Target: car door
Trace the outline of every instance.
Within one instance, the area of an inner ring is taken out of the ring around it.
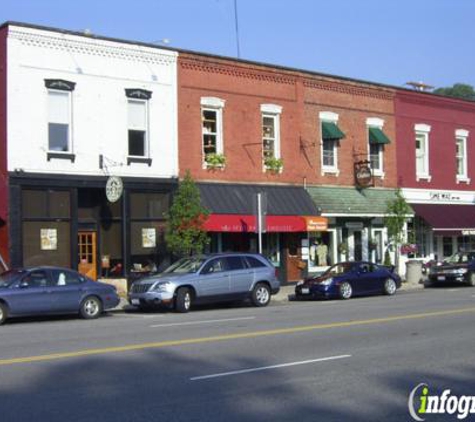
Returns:
[[[50,297],[52,312],[75,312],[79,310],[79,306],[83,295],[84,278],[77,273],[73,271],[65,269],[51,269],[52,284],[48,289],[48,293]]]
[[[383,290],[384,283],[388,276],[386,271],[380,267],[374,264],[370,264],[367,282],[367,290],[368,294],[377,293],[381,293]]]
[[[254,275],[255,271],[251,268],[247,264],[244,259],[240,256],[230,256],[225,258],[229,269],[230,279],[230,293],[238,296],[242,295],[246,295],[250,290],[253,284],[254,280]]]
[[[16,290],[9,297],[9,304],[10,312],[15,315],[25,315],[45,313],[51,312],[51,305],[50,298],[47,291],[51,284],[50,275],[48,271],[44,269],[36,269],[28,272],[24,275],[14,289]]]
[[[352,284],[353,292],[356,294],[366,294],[370,288],[369,273],[369,264],[365,263],[360,263],[355,265],[354,269],[350,283]]]
[[[209,259],[211,260],[205,264],[198,277],[199,291],[199,295],[204,298],[207,298],[213,296],[220,296],[229,295],[230,289],[230,277],[226,262],[223,257]]]

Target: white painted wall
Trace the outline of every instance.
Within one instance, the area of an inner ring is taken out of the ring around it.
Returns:
[[[151,177],[176,177],[178,173],[177,120],[177,53],[159,49],[118,42],[95,39],[90,36],[82,36],[10,25],[7,44],[8,91],[7,102],[8,170],[21,169],[25,172],[80,175],[97,175],[112,174],[122,176]],[[48,129],[47,91],[43,79],[63,79],[77,83],[73,92],[73,152],[76,156],[75,163],[62,159],[47,161]],[[149,126],[151,166],[141,163],[127,164],[128,145],[126,88],[140,88],[152,91],[152,97],[149,101]],[[99,168],[99,154],[105,154],[107,163],[115,162],[122,165],[110,166],[104,171]]]

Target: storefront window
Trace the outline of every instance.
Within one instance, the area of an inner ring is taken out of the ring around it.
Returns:
[[[319,233],[309,233],[309,273],[315,270],[319,267],[326,267],[330,265],[334,262],[333,253],[333,243],[332,237],[330,232],[325,232]]]
[[[444,236],[443,239],[443,252],[444,258],[447,257],[451,256],[454,252],[453,247],[453,242],[452,237],[448,237]]]
[[[169,210],[170,199],[170,195],[163,193],[131,193],[130,197],[131,209],[131,219],[165,219],[165,214]]]
[[[457,238],[457,248],[460,252],[460,250],[465,251],[470,251],[475,250],[475,236],[460,236],[458,237]]]

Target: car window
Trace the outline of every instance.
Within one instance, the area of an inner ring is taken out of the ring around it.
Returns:
[[[203,274],[207,274],[221,272],[226,271],[226,264],[224,259],[222,258],[215,258],[217,259],[213,259],[207,263],[204,267],[202,272]]]
[[[258,268],[267,266],[263,263],[263,262],[256,258],[251,256],[246,256],[245,258],[250,268]]]
[[[10,270],[0,274],[0,287],[7,287],[9,286],[17,280],[18,280],[20,276],[24,273],[24,270]]]
[[[36,271],[32,271],[25,276],[22,280],[22,284],[27,286],[30,287],[45,287],[49,285],[50,285],[50,283],[48,275],[46,271],[42,270],[34,270]]]
[[[225,258],[228,270],[241,270],[246,268],[246,266],[241,257],[237,256],[232,256],[234,257],[229,257]]]
[[[79,274],[72,271],[64,270],[58,270],[52,270],[53,285],[58,286],[64,286],[77,285],[83,282],[85,280]]]
[[[175,273],[180,274],[189,273],[193,273],[197,272],[205,260],[205,258],[201,256],[194,257],[188,258],[183,258],[173,264],[164,271],[164,273]]]

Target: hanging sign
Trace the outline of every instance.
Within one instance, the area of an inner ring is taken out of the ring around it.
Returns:
[[[121,178],[116,176],[110,176],[107,181],[106,186],[106,196],[109,202],[113,203],[118,201],[120,198],[123,192],[123,183]]]

